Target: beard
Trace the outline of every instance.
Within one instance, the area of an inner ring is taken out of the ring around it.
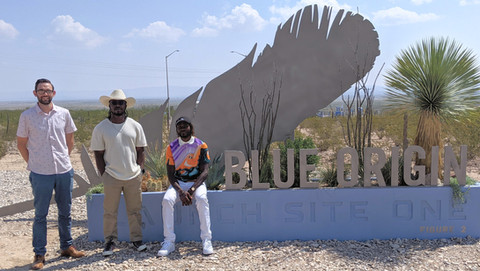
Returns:
[[[179,133],[178,132],[178,136],[180,136],[182,138],[186,138],[192,136],[192,132],[191,130],[189,131],[183,131]]]
[[[46,97],[38,97],[38,102],[44,105],[49,105],[51,103],[52,99],[52,98],[48,96]]]
[[[110,108],[109,113],[109,115],[118,117],[122,116],[126,116],[127,114],[127,112],[124,108],[123,110],[120,108]]]
[[[121,116],[125,114],[125,111],[113,111],[112,114],[116,116]]]

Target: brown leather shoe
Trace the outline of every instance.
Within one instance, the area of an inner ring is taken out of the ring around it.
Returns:
[[[69,248],[64,250],[61,252],[61,256],[68,257],[79,258],[85,256],[85,253],[82,251],[78,251],[74,246],[70,246]]]
[[[38,270],[43,268],[44,266],[45,260],[45,256],[43,255],[35,255],[34,257],[34,261],[31,267],[32,270]]]

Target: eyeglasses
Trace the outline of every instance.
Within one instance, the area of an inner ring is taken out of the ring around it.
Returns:
[[[42,95],[46,93],[50,95],[51,94],[52,94],[54,90],[36,90],[37,94]]]
[[[110,103],[113,105],[122,105],[126,104],[126,101],[124,100],[110,100]]]

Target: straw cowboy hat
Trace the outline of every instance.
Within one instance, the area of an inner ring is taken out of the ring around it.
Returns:
[[[123,90],[119,89],[117,89],[113,91],[110,96],[101,96],[99,99],[99,100],[104,106],[109,107],[109,101],[112,100],[123,100],[127,102],[127,108],[133,107],[135,105],[136,101],[133,97],[129,97],[127,98],[124,93]]]

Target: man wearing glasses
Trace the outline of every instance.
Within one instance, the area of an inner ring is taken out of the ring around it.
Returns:
[[[130,240],[137,251],[143,251],[148,248],[142,241],[142,221],[141,210],[142,206],[141,189],[141,184],[144,167],[145,156],[144,149],[147,145],[146,138],[142,126],[134,120],[128,117],[127,108],[133,107],[136,101],[131,97],[127,98],[122,90],[118,89],[113,91],[110,96],[101,96],[99,101],[109,109],[108,117],[97,125],[93,130],[90,149],[94,152],[96,163],[99,173],[102,177],[104,185],[104,208],[103,227],[105,242],[103,256],[107,257],[113,254],[115,243],[118,237],[117,226],[117,218],[118,208],[122,191],[125,200],[130,233]]]
[[[77,129],[68,110],[53,104],[52,100],[56,93],[53,84],[47,79],[37,79],[33,93],[38,101],[36,105],[21,114],[17,131],[17,143],[18,149],[27,164],[27,170],[31,170],[29,178],[34,198],[35,216],[33,226],[33,243],[35,258],[31,268],[35,270],[43,268],[45,261],[47,238],[47,216],[53,191],[55,191],[55,199],[58,210],[58,226],[60,241],[61,256],[78,258],[85,256],[84,252],[76,250],[72,245],[73,241],[71,234],[71,212],[73,181],[74,173],[69,156],[74,146],[74,133]]]

